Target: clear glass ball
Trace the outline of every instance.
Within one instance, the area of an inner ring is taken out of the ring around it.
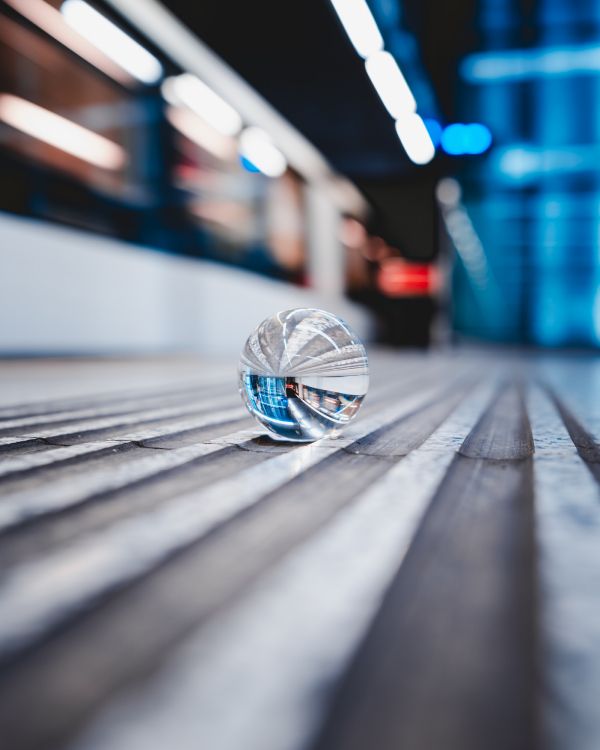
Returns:
[[[344,321],[330,313],[317,309],[298,308],[280,312],[264,320],[249,337],[242,351],[239,368],[240,393],[248,410],[277,439],[292,441],[312,441],[334,434],[355,417],[368,390],[369,379],[367,353],[360,339]]]

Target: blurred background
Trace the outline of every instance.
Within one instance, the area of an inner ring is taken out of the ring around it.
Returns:
[[[181,0],[5,0],[0,3],[0,352],[4,355],[191,351],[237,352],[251,327],[277,309],[319,305],[344,316],[365,338],[394,346],[446,345],[458,341],[488,341],[548,347],[598,347],[600,339],[600,0],[306,0],[300,3],[188,2]]]

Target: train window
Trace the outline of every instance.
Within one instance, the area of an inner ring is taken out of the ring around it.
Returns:
[[[305,245],[303,229],[303,181],[289,169],[278,178],[269,178],[254,170],[251,164],[239,158],[235,141],[211,132],[206,124],[190,112],[169,106],[166,117],[173,126],[174,152],[172,172],[174,184],[182,191],[184,205],[194,224],[208,236],[206,253],[214,257],[302,283],[305,269]]]
[[[66,49],[6,16],[0,16],[0,143],[4,151],[19,155],[33,164],[41,165],[67,173],[86,185],[115,195],[123,195],[132,190],[139,178],[133,147],[139,140],[139,126],[142,114],[134,99],[122,88],[105,79],[92,68],[78,62]]]
[[[240,159],[236,138],[221,135],[189,109],[169,103],[161,77],[147,85],[111,67],[110,60],[93,47],[93,42],[73,36],[60,12],[61,0],[10,0],[0,15],[0,156],[3,179],[0,188],[0,208],[65,223],[173,252],[210,258],[302,284],[305,276],[304,204],[302,179],[289,169],[273,179],[257,172],[249,162]]]

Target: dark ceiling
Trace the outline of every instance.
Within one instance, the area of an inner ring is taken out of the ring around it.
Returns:
[[[402,244],[403,237],[397,216],[390,209],[412,185],[418,184],[422,192],[447,167],[438,156],[430,166],[417,168],[410,164],[397,138],[393,124],[366,76],[363,63],[350,44],[328,0],[304,0],[300,2],[229,0],[198,2],[187,0],[168,0],[166,4],[194,32],[237,71],[312,142],[318,147],[334,167],[354,180],[374,204],[376,229],[394,244]],[[458,59],[476,45],[473,29],[475,0],[407,0],[401,3],[405,26],[417,39],[425,72],[432,84],[442,116],[447,122],[456,116],[456,72]],[[422,208],[429,213],[433,208],[428,204]]]

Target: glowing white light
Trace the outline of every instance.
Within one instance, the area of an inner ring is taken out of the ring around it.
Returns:
[[[45,32],[88,62],[121,84],[128,86],[135,82],[134,78],[111,58],[107,56],[93,44],[69,26],[59,11],[43,0],[5,0],[11,7]]]
[[[413,163],[421,165],[430,162],[435,155],[435,147],[424,123],[421,117],[415,113],[407,113],[397,120],[395,125],[397,133],[404,148],[408,156]]]
[[[133,76],[144,83],[151,84],[156,82],[162,77],[163,69],[158,59],[104,16],[82,0],[65,0],[61,7],[61,12],[68,24],[80,34]]]
[[[127,160],[126,152],[118,145],[104,137],[69,120],[28,101],[9,94],[0,94],[0,120],[9,125],[37,139],[99,167],[116,170],[122,168]]]
[[[367,58],[383,48],[383,40],[377,25],[365,0],[330,0],[351,42],[361,57]]]
[[[399,119],[402,115],[416,110],[416,101],[395,59],[389,52],[378,52],[367,59],[365,64],[367,73],[371,81],[387,110],[394,119]]]
[[[267,134],[259,128],[255,127],[251,127],[244,130],[240,137],[239,146],[241,155],[249,161],[264,174],[270,177],[276,177],[280,176],[285,172],[287,165],[286,160],[282,153],[276,148]]]
[[[238,112],[198,78],[192,74],[186,73],[165,80],[162,85],[161,90],[164,97],[170,104],[186,106],[202,118],[212,127],[220,133],[229,136],[236,135],[242,128],[242,119]]]

